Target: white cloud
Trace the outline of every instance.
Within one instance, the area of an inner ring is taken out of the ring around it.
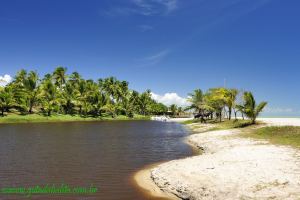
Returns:
[[[155,54],[144,58],[144,60],[155,62],[158,62],[159,61],[169,54],[169,50],[165,49],[167,50],[163,50]]]
[[[153,99],[160,103],[162,103],[168,106],[170,106],[172,104],[176,104],[178,106],[185,107],[191,104],[187,101],[187,98],[180,97],[177,93],[166,93],[163,95],[159,95],[152,92],[151,91],[151,95]]]
[[[106,15],[111,16],[135,15],[153,16],[158,15],[167,15],[169,14],[178,8],[178,0],[131,0],[131,4],[123,5],[125,4],[119,6],[113,7],[105,12]]]
[[[164,5],[165,5],[166,8],[168,13],[173,11],[177,9],[178,5],[178,1],[176,0],[159,0],[159,2],[160,2]]]
[[[140,14],[145,15],[166,14],[168,14],[173,11],[177,9],[178,5],[178,0],[133,0],[133,2],[139,9]]]
[[[154,27],[149,25],[141,25],[139,26],[138,26],[141,32],[146,32],[154,29]]]
[[[6,74],[4,76],[0,76],[0,86],[4,86],[11,82],[12,81],[12,77],[10,75]]]
[[[288,113],[292,113],[295,111],[291,108],[287,108],[273,107],[266,107],[263,112],[265,113],[272,114],[281,114]]]
[[[134,60],[138,62],[138,66],[141,67],[147,67],[152,66],[157,64],[165,58],[170,52],[170,50],[167,49],[163,50],[154,54],[141,58]]]

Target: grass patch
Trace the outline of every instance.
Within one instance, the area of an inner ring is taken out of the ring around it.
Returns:
[[[225,120],[227,121],[217,122],[210,122],[212,123],[216,125],[216,127],[212,129],[214,130],[222,130],[238,128],[242,128],[247,127],[252,125],[251,121],[249,120]]]
[[[251,121],[249,120],[226,120],[221,122],[214,120],[206,120],[206,123],[201,123],[200,119],[192,119],[194,120],[189,120],[182,122],[182,124],[187,125],[195,123],[198,123],[189,127],[192,129],[192,130],[201,128],[201,126],[202,124],[204,128],[204,132],[208,131],[223,130],[239,128],[244,128],[252,125]],[[206,128],[205,130],[206,125],[214,125],[210,128],[208,129]]]
[[[214,120],[206,120],[206,124],[207,124],[213,124],[217,126],[213,129],[216,130],[230,129],[237,128],[243,128],[252,125],[250,120],[226,120],[221,122]],[[201,123],[201,120],[199,119],[191,119],[193,120],[189,120],[182,122],[181,123],[186,125],[194,123]],[[204,124],[205,126],[205,123],[203,123]]]
[[[250,131],[250,132],[245,135],[246,137],[250,137],[258,139],[264,139],[270,141],[270,143],[284,145],[289,145],[300,148],[300,127],[288,126],[284,126],[282,127],[266,127]]]
[[[45,122],[62,122],[83,121],[98,121],[119,120],[149,120],[150,118],[149,116],[137,115],[136,115],[132,118],[130,118],[126,116],[120,115],[113,118],[109,116],[99,117],[84,117],[77,115],[54,115],[50,116],[50,117],[38,114],[18,115],[20,114],[8,114],[7,116],[1,117],[0,118],[0,123],[24,123]]]
[[[187,120],[179,123],[187,125],[190,124],[195,123],[199,123],[202,121],[199,119],[190,119],[192,120]]]

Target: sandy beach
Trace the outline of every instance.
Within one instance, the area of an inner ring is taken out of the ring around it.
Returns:
[[[170,161],[145,170],[136,174],[136,182],[142,187],[156,195],[162,192],[172,199],[176,199],[174,195],[181,199],[279,199],[300,199],[300,150],[287,146],[274,145],[270,144],[266,141],[239,137],[242,132],[239,128],[234,130],[225,130],[204,132],[188,136],[186,140],[189,144],[204,150],[203,154],[183,159]],[[282,126],[286,125],[295,126],[300,126],[300,119],[292,118],[259,118],[269,126]]]

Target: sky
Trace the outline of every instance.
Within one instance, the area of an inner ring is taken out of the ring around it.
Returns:
[[[67,67],[69,73],[77,70],[85,78],[95,79],[112,76],[129,81],[130,87],[140,92],[149,89],[154,93],[154,97],[161,102],[185,105],[187,95],[195,89],[200,88],[204,91],[212,87],[224,86],[253,91],[257,101],[268,101],[269,104],[263,115],[270,116],[300,116],[300,58],[300,23],[300,1],[296,0],[283,1],[279,0],[95,0],[1,0],[0,13],[0,84],[10,81],[17,71],[23,68],[27,70],[37,70],[40,76],[52,71],[58,66]]]

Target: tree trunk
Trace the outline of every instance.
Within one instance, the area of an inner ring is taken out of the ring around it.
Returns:
[[[227,112],[225,106],[224,109],[224,118],[227,118]],[[221,114],[222,114],[222,113],[221,112]]]
[[[219,114],[219,119],[221,123],[222,121],[222,110]]]
[[[231,120],[232,108],[230,106],[228,113],[229,111],[229,114],[228,119]]]
[[[51,110],[48,110],[48,116],[51,116]]]
[[[242,117],[244,121],[244,115],[242,111]]]
[[[1,111],[1,115],[4,116],[4,108],[2,108]]]
[[[29,113],[32,114],[32,110],[33,106],[34,105],[30,104]]]

